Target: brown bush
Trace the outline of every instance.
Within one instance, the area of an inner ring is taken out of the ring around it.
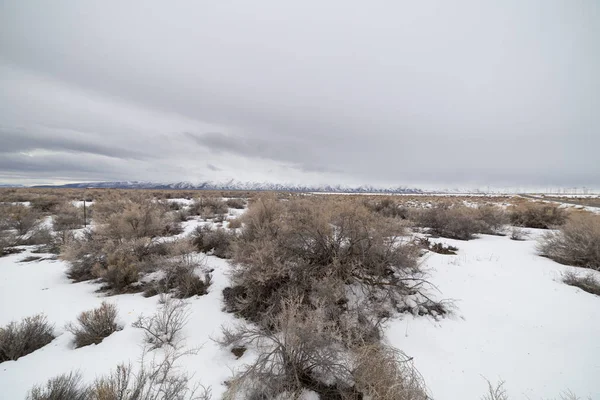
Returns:
[[[505,227],[509,221],[509,217],[505,210],[498,206],[490,204],[486,204],[476,207],[476,218],[483,222],[482,228],[479,233],[495,235],[502,234]]]
[[[55,337],[53,333],[53,325],[49,324],[43,313],[32,317],[27,317],[18,323],[13,321],[4,327],[0,328],[0,363],[5,361],[14,360],[29,354],[51,342]]]
[[[444,203],[439,203],[430,208],[421,210],[415,214],[415,221],[418,226],[428,229],[430,234],[454,239],[465,240],[470,240],[476,234],[486,230],[485,223],[477,218],[477,211],[471,208],[460,206],[454,206]]]
[[[231,258],[233,250],[232,247],[236,235],[221,228],[213,229],[209,226],[205,226],[197,227],[192,234],[192,242],[200,252],[208,253],[212,252],[216,256],[220,258]]]
[[[175,300],[165,297],[165,300],[156,313],[150,317],[145,317],[141,315],[133,325],[135,327],[143,330],[145,338],[145,342],[150,345],[152,350],[167,345],[178,347],[179,343],[182,339],[182,331],[188,321],[190,315],[185,302],[181,300]]]
[[[167,210],[159,204],[146,200],[139,202],[126,202],[123,206],[122,210],[109,215],[103,215],[95,208],[95,215],[98,216],[100,222],[105,221],[105,223],[98,229],[98,233],[105,236],[116,239],[127,239],[147,237],[154,237],[171,233],[177,233],[181,230],[172,229],[176,222],[167,215]]]
[[[390,198],[385,198],[379,201],[365,201],[365,206],[374,212],[386,217],[395,218],[408,219],[409,215],[408,209],[401,204],[397,202]]]
[[[589,293],[594,294],[600,296],[600,279],[597,279],[595,275],[592,273],[582,276],[578,274],[571,272],[564,273],[562,278],[563,282],[569,285],[577,287]]]
[[[240,198],[231,198],[226,201],[226,203],[227,207],[237,209],[244,209],[246,205],[246,201],[244,199]]]
[[[80,374],[71,372],[73,373],[63,374],[48,380],[45,386],[34,386],[27,395],[27,400],[91,400],[90,394],[90,389],[82,383],[82,378]],[[99,400],[110,400],[107,398],[102,399],[96,399]],[[114,397],[111,399],[115,399],[118,397]]]
[[[55,208],[53,219],[53,227],[55,231],[62,231],[76,229],[84,227],[84,217],[83,208],[79,208],[75,206],[69,202],[64,202]]]
[[[357,394],[352,384],[352,373],[347,361],[347,351],[341,343],[341,336],[335,323],[324,321],[320,314],[323,310],[308,311],[302,304],[303,300],[296,298],[283,302],[280,313],[271,320],[274,333],[256,328],[240,326],[235,330],[224,330],[223,346],[247,347],[258,344],[266,350],[260,353],[255,361],[237,374],[229,383],[229,387],[223,399],[235,399],[244,394],[250,398],[298,398],[303,389],[311,390],[319,394],[320,398],[344,399]]]
[[[371,400],[429,400],[423,379],[413,365],[411,359],[402,352],[392,347],[380,344],[375,344],[358,347],[352,350],[356,359],[353,371],[353,377],[358,391]]]
[[[106,242],[103,238],[92,232],[85,232],[80,239],[67,240],[61,247],[60,258],[70,263],[67,272],[67,276],[76,281],[82,281],[96,278],[92,272],[93,268],[97,265],[101,266],[106,265],[106,253],[104,249]]]
[[[600,270],[600,216],[596,216],[591,214],[581,214],[579,215],[572,215],[567,222],[557,232],[549,232],[541,238],[538,245],[538,249],[541,254],[558,262],[564,264],[588,268],[596,270]]]
[[[204,279],[197,275],[196,271],[200,265],[189,256],[184,255],[179,258],[168,263],[163,268],[165,275],[162,285],[167,291],[173,291],[176,298],[185,298],[204,295],[208,293],[208,289],[212,282],[211,273],[204,273]]]
[[[136,288],[131,285],[137,283],[140,277],[141,269],[140,263],[137,257],[122,247],[118,247],[114,252],[108,254],[105,265],[98,263],[94,265],[91,272],[94,277],[102,279],[105,284],[104,289],[111,289],[118,293],[129,291],[137,291],[143,289],[140,287]]]
[[[53,212],[55,208],[59,205],[61,201],[57,195],[53,195],[47,194],[48,195],[43,195],[31,198],[30,203],[30,207],[34,210],[43,213],[49,213]]]
[[[228,220],[228,228],[231,229],[237,229],[242,227],[242,223],[241,219],[237,218],[232,219]]]
[[[1,231],[0,232],[0,257],[10,254],[12,252],[12,248],[17,244],[17,238],[13,235],[7,232]]]
[[[225,395],[224,399],[234,399],[243,393],[253,398],[295,398],[304,390],[315,391],[322,399],[360,399],[364,397],[380,400],[396,399],[401,400],[424,400],[428,399],[422,379],[405,355],[393,348],[376,343],[350,347],[338,324],[327,318],[328,311],[320,306],[315,309],[305,306],[302,298],[297,297],[284,300],[279,314],[271,319],[272,332],[242,325],[233,330],[224,329],[224,336],[220,343],[225,347],[244,348],[259,343],[263,351],[256,360],[234,376]]]
[[[548,203],[532,202],[527,202],[510,208],[509,213],[511,224],[517,226],[544,229],[548,229],[562,225],[567,221],[568,213],[557,205]]]
[[[190,206],[189,211],[191,215],[198,215],[205,219],[209,219],[214,218],[220,215],[226,214],[228,211],[228,207],[226,203],[220,198],[214,197],[198,197]]]
[[[235,267],[232,276],[233,287],[225,292],[228,309],[236,311],[246,318],[259,323],[264,318],[277,314],[281,301],[294,293],[316,294],[323,282],[329,282],[331,286],[341,285],[351,290],[359,291],[365,298],[362,303],[373,309],[388,308],[405,311],[416,309],[424,310],[433,304],[423,297],[416,308],[405,307],[406,297],[420,293],[421,275],[417,267],[418,248],[411,244],[402,242],[398,235],[403,233],[402,227],[392,221],[373,214],[358,202],[340,203],[318,200],[292,200],[283,205],[272,198],[263,198],[254,202],[243,217],[245,224],[240,237],[236,243],[234,258]],[[347,291],[341,290],[340,297],[333,299],[327,294],[327,300],[334,303],[331,307],[333,313],[342,308],[356,314],[358,308],[349,302]]]
[[[100,307],[89,311],[82,312],[78,317],[78,322],[76,325],[72,324],[67,324],[66,329],[74,335],[74,340],[76,348],[94,344],[99,344],[104,338],[121,329],[116,323],[117,313],[117,309],[115,305],[103,302]]]
[[[3,206],[0,212],[4,215],[4,224],[7,228],[16,230],[19,235],[25,235],[39,224],[41,215],[35,210],[27,206],[18,204],[18,205]]]

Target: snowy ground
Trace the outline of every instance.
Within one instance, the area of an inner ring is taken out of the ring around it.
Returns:
[[[431,270],[431,281],[437,285],[443,298],[454,299],[457,308],[454,316],[438,321],[420,317],[404,317],[389,324],[387,335],[390,342],[414,358],[414,363],[424,377],[434,400],[480,399],[486,388],[486,378],[493,382],[506,381],[505,387],[512,399],[552,399],[568,389],[584,398],[600,399],[600,297],[567,285],[560,281],[562,271],[582,269],[563,266],[535,254],[535,240],[513,241],[506,237],[481,235],[483,237],[468,242],[444,239],[437,240],[460,248],[456,256],[431,254],[425,263]],[[530,229],[532,240],[543,231]]]
[[[551,399],[568,389],[583,397],[600,398],[600,298],[559,282],[561,272],[572,269],[536,255],[534,238],[542,231],[530,230],[530,241],[511,241],[508,237],[486,236],[468,242],[443,239],[435,240],[458,246],[457,256],[431,254],[423,261],[431,274],[431,280],[440,290],[439,298],[453,299],[456,309],[453,316],[436,321],[429,318],[404,316],[388,323],[387,340],[414,358],[414,363],[424,377],[434,400],[480,399],[486,388],[485,377],[493,382],[504,380],[511,399]],[[43,311],[55,325],[57,337],[51,344],[18,360],[0,364],[0,397],[8,399],[23,399],[31,387],[61,373],[79,370],[87,381],[106,374],[120,362],[136,362],[142,354],[143,333],[130,325],[142,314],[150,316],[158,307],[158,297],[144,298],[140,293],[107,297],[97,292],[98,284],[87,282],[72,284],[65,276],[66,263],[55,260],[25,263],[20,261],[32,254],[29,247],[25,252],[0,258],[0,326]],[[212,387],[213,399],[220,399],[232,370],[240,367],[253,356],[249,351],[239,360],[211,340],[219,335],[221,325],[234,323],[234,316],[222,312],[222,289],[227,285],[229,265],[226,261],[208,255],[206,265],[213,270],[213,282],[208,295],[189,299],[191,318],[185,329],[187,347],[202,347],[197,354],[184,357],[180,363],[202,384]],[[117,305],[123,330],[111,335],[98,345],[74,349],[71,334],[64,329],[65,323],[74,321],[80,312],[97,307],[104,299]],[[184,224],[185,234],[191,232],[200,221],[193,219]]]

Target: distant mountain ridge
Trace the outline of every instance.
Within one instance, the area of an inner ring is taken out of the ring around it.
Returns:
[[[142,181],[98,182],[90,182],[59,185],[42,185],[32,186],[35,188],[98,188],[131,189],[182,190],[231,190],[254,191],[280,191],[305,192],[359,193],[423,193],[421,189],[401,187],[389,187],[359,186],[354,187],[338,185],[306,185],[284,184],[257,182],[242,182],[231,180],[226,182],[219,182],[207,181],[196,184],[188,182],[164,183],[158,183]]]

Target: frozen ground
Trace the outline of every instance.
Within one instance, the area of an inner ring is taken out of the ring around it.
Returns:
[[[454,300],[456,310],[453,316],[437,321],[428,318],[404,316],[388,323],[387,340],[410,355],[424,377],[434,400],[480,399],[486,388],[485,377],[493,382],[504,380],[511,399],[551,399],[568,389],[583,397],[600,398],[600,298],[559,282],[561,272],[572,269],[536,255],[534,239],[541,231],[530,230],[530,240],[522,242],[511,241],[508,237],[486,236],[468,242],[436,239],[459,247],[457,256],[431,254],[424,261],[431,274],[431,279],[441,291],[440,297]],[[57,337],[51,344],[18,360],[0,364],[0,397],[4,399],[24,399],[29,388],[63,372],[79,370],[87,381],[106,374],[120,362],[136,362],[142,354],[143,332],[131,326],[140,314],[151,315],[158,307],[158,297],[144,298],[140,293],[106,297],[96,292],[100,285],[88,282],[73,284],[65,276],[66,265],[61,261],[19,262],[31,254],[29,248],[25,252],[0,258],[0,326],[43,311],[55,325]],[[219,335],[221,325],[234,323],[234,317],[222,312],[221,291],[227,284],[228,262],[208,255],[205,266],[213,269],[213,283],[207,295],[190,299],[191,318],[185,329],[187,347],[202,347],[197,354],[184,357],[180,363],[202,384],[212,387],[213,399],[220,399],[232,370],[240,367],[252,357],[250,350],[239,360],[211,340]],[[123,330],[110,336],[98,345],[74,349],[71,334],[64,330],[65,323],[75,321],[78,313],[98,306],[104,300],[117,304]],[[185,233],[191,232],[200,221],[192,220],[185,224]]]
[[[431,281],[438,286],[443,298],[454,299],[456,307],[455,316],[438,321],[420,317],[407,317],[390,323],[387,332],[388,340],[414,358],[414,363],[424,377],[435,400],[479,399],[486,390],[486,378],[493,382],[506,381],[505,387],[512,399],[554,399],[568,389],[584,398],[600,399],[600,297],[562,283],[560,279],[562,271],[582,269],[563,266],[535,254],[535,240],[513,241],[506,237],[484,235],[480,238],[468,242],[443,239],[437,240],[459,247],[457,256],[431,254],[425,263],[431,270]],[[529,230],[531,240],[540,234],[540,230]]]

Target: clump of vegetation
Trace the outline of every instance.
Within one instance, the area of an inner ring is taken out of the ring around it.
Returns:
[[[47,381],[46,386],[36,386],[27,394],[27,400],[101,400],[110,399],[107,397],[99,397],[95,398],[91,396],[91,390],[82,383],[82,378],[80,373],[72,373],[60,375]],[[119,397],[114,397],[112,398],[116,399]]]
[[[234,348],[243,348],[258,343],[265,349],[254,362],[238,373],[229,383],[224,399],[234,399],[242,393],[252,398],[297,398],[305,390],[315,391],[322,399],[356,399],[368,396],[373,399],[424,400],[428,398],[421,378],[405,356],[395,349],[376,343],[350,343],[340,326],[334,321],[327,318],[328,311],[322,307],[315,309],[306,306],[302,297],[282,299],[281,312],[271,318],[272,329],[268,330],[242,325],[233,330],[225,329],[221,345]]]
[[[190,206],[189,211],[191,215],[198,215],[205,219],[210,219],[227,214],[228,210],[228,206],[221,198],[213,197],[198,197]]]
[[[242,227],[242,223],[240,219],[239,218],[235,218],[233,219],[229,219],[228,222],[228,228],[231,229],[237,229]]]
[[[238,198],[231,198],[226,201],[226,203],[227,207],[237,209],[244,209],[246,205],[246,201],[244,199]]]
[[[84,215],[83,208],[79,208],[75,206],[70,202],[64,202],[55,208],[53,219],[53,227],[55,231],[60,231],[71,230],[81,228],[84,226]]]
[[[121,201],[109,207],[105,204],[98,204],[94,205],[94,212],[98,221],[101,225],[98,230],[101,235],[115,239],[130,239],[147,237],[151,238],[163,235],[180,233],[182,231],[175,228],[177,224],[172,215],[168,214],[168,207],[162,204],[152,201],[152,199],[140,199],[137,201]]]
[[[469,240],[474,238],[476,234],[492,234],[497,235],[502,233],[507,220],[504,211],[498,207],[491,205],[485,205],[475,208],[460,205],[445,203],[437,203],[432,207],[415,212],[413,218],[417,226],[427,229],[430,234],[438,236],[461,240]]]
[[[567,222],[557,231],[553,232],[549,232],[541,238],[538,247],[540,254],[556,261],[562,264],[577,266],[596,270],[600,270],[600,216],[596,216],[591,214],[581,214],[579,215],[572,215]]]
[[[145,335],[145,340],[153,349],[162,347],[166,345],[177,347],[182,337],[181,333],[187,322],[189,317],[189,313],[186,302],[179,300],[174,300],[166,297],[159,309],[153,316],[149,317],[140,316],[138,320],[132,326],[143,330]]]
[[[0,211],[0,218],[3,220],[0,223],[3,227],[3,229],[14,229],[18,235],[25,235],[36,227],[40,223],[41,214],[32,208],[21,204],[14,205],[2,205]]]
[[[68,324],[66,329],[73,334],[76,348],[94,344],[98,344],[102,342],[104,338],[121,329],[116,322],[117,316],[117,310],[116,305],[103,302],[100,307],[92,310],[83,312],[79,315],[77,324]]]
[[[55,338],[53,331],[54,327],[49,323],[43,314],[25,318],[20,322],[11,322],[6,326],[0,328],[0,363],[5,361],[16,360],[39,349],[48,344]]]
[[[41,194],[43,195],[36,196],[30,199],[30,205],[31,209],[43,213],[49,213],[53,212],[56,207],[61,203],[59,196],[52,194]]]
[[[171,254],[169,257],[160,259],[160,279],[147,283],[144,294],[147,298],[159,294],[170,294],[176,298],[186,298],[194,296],[201,296],[207,294],[212,281],[212,277],[209,271],[205,271],[202,278],[197,272],[202,269],[202,265],[196,256],[190,254],[191,250],[187,245],[180,245],[170,249]]]
[[[206,253],[211,253],[220,258],[231,258],[233,252],[232,247],[236,237],[233,233],[221,228],[213,229],[209,226],[205,226],[197,227],[192,234],[192,240],[198,251]]]
[[[562,277],[563,282],[569,285],[577,287],[589,293],[594,294],[600,296],[600,279],[597,279],[594,273],[590,273],[583,276],[572,272],[565,272]]]
[[[483,222],[477,219],[473,209],[462,206],[454,206],[444,203],[440,203],[430,208],[421,210],[417,212],[414,218],[417,226],[428,229],[428,232],[433,235],[462,240],[469,240],[473,238],[475,234],[480,233],[484,228]]]
[[[528,202],[511,207],[509,213],[511,225],[531,228],[548,229],[562,225],[568,220],[568,213],[557,205],[548,203],[536,202]]]
[[[14,251],[13,247],[17,244],[17,238],[13,235],[4,231],[0,231],[0,257],[13,253]]]
[[[232,278],[234,286],[228,293],[228,299],[233,292],[240,302],[229,305],[247,318],[257,321],[264,315],[276,313],[281,299],[295,291],[312,293],[325,282],[331,283],[331,288],[340,288],[340,297],[334,300],[348,306],[346,295],[341,294],[343,287],[359,289],[374,303],[383,303],[392,308],[402,308],[405,297],[420,291],[414,286],[421,275],[417,263],[418,247],[402,240],[403,226],[373,214],[358,202],[336,204],[328,201],[312,200],[297,200],[288,202],[284,205],[273,198],[263,198],[254,202],[243,217],[245,225],[235,247],[234,262],[236,266]],[[430,303],[424,299],[422,306]]]
[[[422,248],[439,254],[450,255],[456,255],[458,248],[454,246],[449,245],[445,245],[441,243],[437,243],[431,242],[430,238],[418,238],[416,241],[418,245]]]
[[[135,374],[132,365],[121,364],[112,372],[108,375],[97,379],[90,385],[85,385],[80,374],[76,373],[63,374],[51,379],[43,386],[36,386],[28,393],[27,400],[169,400],[211,400],[211,389],[198,384],[194,385],[190,376],[178,370],[176,362],[185,353],[177,352],[170,352],[161,360],[144,363],[143,356]]]
[[[405,207],[401,204],[397,202],[390,198],[385,198],[379,201],[365,201],[365,206],[375,213],[379,213],[383,216],[392,218],[409,219],[409,209]]]
[[[513,227],[511,231],[510,239],[516,241],[522,241],[526,240],[527,234],[521,228],[517,227]]]

